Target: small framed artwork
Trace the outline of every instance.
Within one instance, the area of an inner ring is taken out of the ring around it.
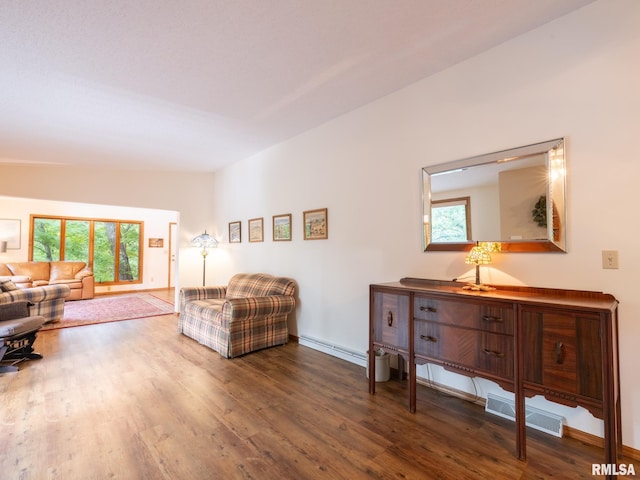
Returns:
[[[235,221],[229,223],[229,243],[241,243],[241,221]]]
[[[149,238],[149,247],[152,248],[162,248],[163,246],[163,238]]]
[[[263,231],[263,217],[259,218],[255,218],[248,221],[249,237],[249,242],[263,242],[264,238]]]
[[[292,239],[291,232],[291,226],[292,214],[284,214],[282,215],[277,215],[273,216],[273,241],[289,241]]]
[[[0,241],[7,241],[7,249],[21,249],[21,219],[0,219]]]
[[[304,240],[324,239],[328,239],[328,211],[325,207],[324,209],[320,209],[304,211],[303,214]]]

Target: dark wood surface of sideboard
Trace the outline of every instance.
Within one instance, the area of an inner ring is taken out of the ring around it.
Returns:
[[[464,283],[410,278],[405,278],[397,282],[370,285],[369,386],[370,394],[375,393],[375,351],[380,349],[400,356],[408,362],[409,394],[409,411],[416,412],[416,365],[431,363],[464,375],[489,379],[516,395],[516,451],[519,458],[526,459],[525,397],[541,395],[551,401],[574,407],[582,406],[604,422],[605,463],[616,463],[621,451],[621,419],[618,353],[618,301],[611,295],[597,292],[514,286],[496,286],[496,290],[487,292],[463,290]]]

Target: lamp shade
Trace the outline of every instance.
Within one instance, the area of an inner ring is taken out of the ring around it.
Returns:
[[[479,246],[476,246],[471,249],[469,253],[465,259],[465,263],[468,264],[481,265],[490,264],[492,260],[488,252]]]
[[[205,229],[205,232],[193,238],[191,242],[192,246],[205,249],[210,248],[216,248],[219,242],[215,238],[208,234]]]

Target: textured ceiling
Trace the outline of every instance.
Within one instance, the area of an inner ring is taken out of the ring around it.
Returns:
[[[583,0],[101,0],[0,0],[0,163],[43,163],[145,169],[212,171],[253,154],[455,64],[593,1]]]

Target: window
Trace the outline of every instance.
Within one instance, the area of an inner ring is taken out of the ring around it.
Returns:
[[[141,283],[143,222],[136,221],[107,220],[38,216],[31,215],[31,243],[30,260],[39,261],[55,261],[62,260],[85,261],[93,270],[96,283],[103,284]]]
[[[470,197],[463,197],[449,199],[432,201],[432,206],[431,210],[432,218],[432,232],[437,232],[431,242],[466,242],[471,240],[470,203]]]

